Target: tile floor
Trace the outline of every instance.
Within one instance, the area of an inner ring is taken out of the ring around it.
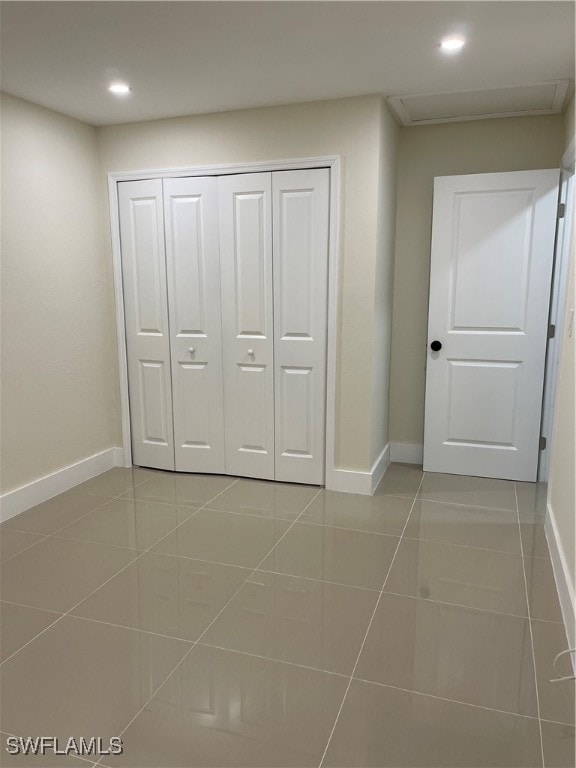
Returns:
[[[406,465],[391,465],[374,498],[343,494],[307,487],[212,476],[185,476],[140,469],[114,469],[4,523],[0,529],[2,553],[1,731],[5,735],[123,738],[124,755],[100,759],[98,766],[274,768],[284,766],[508,768],[572,768],[574,764],[574,686],[550,683],[552,658],[567,646],[543,528],[544,489],[536,485],[443,475],[429,475]],[[2,747],[1,766],[90,766],[94,761],[72,757],[9,757]]]

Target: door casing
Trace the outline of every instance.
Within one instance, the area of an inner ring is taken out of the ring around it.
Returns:
[[[340,178],[340,156],[331,155],[316,157],[258,162],[246,164],[226,164],[147,170],[132,172],[111,172],[107,175],[108,185],[115,301],[121,408],[123,464],[126,468],[132,466],[130,407],[128,384],[128,364],[125,331],[125,318],[120,239],[120,225],[118,199],[118,183],[125,181],[203,176],[221,176],[231,174],[266,172],[320,168],[330,168],[328,260],[328,297],[327,332],[325,485],[329,489],[337,486],[337,471],[335,465],[336,370],[336,354],[338,310],[340,248],[339,244],[341,183]]]

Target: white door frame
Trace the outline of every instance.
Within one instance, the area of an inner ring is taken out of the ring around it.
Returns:
[[[277,160],[246,163],[183,167],[131,172],[111,172],[107,174],[108,186],[115,301],[121,408],[123,455],[123,466],[132,466],[131,434],[128,383],[127,350],[124,329],[125,325],[117,186],[118,182],[160,178],[195,176],[216,176],[234,174],[318,168],[330,168],[330,180],[328,264],[327,362],[325,483],[327,488],[335,487],[337,480],[335,459],[336,376],[340,248],[339,237],[340,198],[341,194],[340,169],[340,157],[332,155],[288,160]]]

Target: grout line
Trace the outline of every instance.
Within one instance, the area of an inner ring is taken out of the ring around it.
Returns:
[[[404,535],[402,539],[409,541],[418,541],[433,544],[438,544],[451,547],[459,547],[465,549],[471,549],[518,557],[521,557],[521,552],[515,552],[471,545],[462,544],[458,542],[450,542],[424,538],[413,536],[408,536]]]
[[[504,512],[514,515],[517,511],[514,509],[504,508],[479,505],[475,505],[452,501],[451,502],[435,499],[431,499],[420,496],[417,493],[416,497],[416,501],[421,502],[429,502],[434,504],[438,504],[450,506],[456,506],[463,507],[467,509],[477,509]]]
[[[197,642],[196,645],[207,648],[216,649],[243,656],[258,658],[263,660],[286,665],[317,672],[322,674],[326,674],[336,676],[347,679],[349,675],[345,673],[337,672],[333,670],[322,669],[308,665],[283,659],[275,658],[261,654],[234,649],[205,642]]]
[[[111,626],[117,628],[135,632],[139,632],[146,635],[151,635],[189,644],[194,644],[197,642],[191,639],[157,632],[139,627],[132,627],[127,625],[119,624],[76,614],[70,614],[70,618]]]
[[[514,489],[516,501],[516,507],[518,527],[522,557],[522,570],[524,579],[526,606],[527,604],[528,621],[534,676],[534,681],[540,740],[542,766],[545,767],[542,727],[538,684],[532,623],[530,603],[528,592],[528,583],[527,579],[521,530],[521,525],[516,482],[514,480]]]
[[[331,581],[284,572],[271,570],[269,569],[257,568],[253,575],[258,576],[258,574],[269,574],[282,576],[288,578],[305,580],[333,586],[343,587],[349,589],[366,591],[378,594],[380,590],[376,588],[366,587],[348,584],[341,582]],[[254,576],[250,576],[248,580],[252,583],[251,580]]]
[[[425,476],[423,473],[408,515],[401,534],[397,544],[373,611],[363,640],[361,645],[351,674],[349,678],[347,687],[343,697],[326,745],[319,764],[319,768],[322,768],[327,753],[335,731],[354,676],[369,633],[371,628],[383,594],[388,579],[398,552],[403,535],[412,514],[421,487]]]
[[[508,710],[504,710],[464,701],[453,699],[422,691],[404,688],[397,686],[359,677],[354,677],[354,680],[371,685],[375,685],[381,687],[405,692],[411,694],[422,696],[459,705],[507,715],[515,717],[539,721],[538,717],[534,715],[528,715]]]
[[[163,685],[177,670],[206,633],[244,586],[251,576],[279,543],[293,526],[299,517],[303,514],[322,491],[324,489],[320,487],[315,495],[298,516],[288,527],[276,542],[272,546],[255,568],[251,572],[229,599],[206,628],[200,635],[197,640],[178,663],[160,683],[149,698],[118,735],[122,736],[145,708]],[[96,763],[98,766],[101,760]]]
[[[86,595],[51,624],[36,635],[0,663],[0,667],[29,645],[42,634],[64,618],[69,615],[81,604],[125,570],[131,565],[139,560],[145,554],[150,551],[151,547],[139,552],[136,557],[132,558],[128,563],[113,574],[105,581],[96,588]],[[211,501],[233,485],[239,480],[235,479],[225,488],[209,500]],[[192,517],[204,507],[200,507],[197,511],[188,517],[177,526],[174,530]],[[135,552],[136,550],[125,549],[130,552]],[[27,606],[37,608],[39,606]]]

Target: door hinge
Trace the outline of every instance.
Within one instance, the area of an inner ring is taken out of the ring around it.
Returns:
[[[558,207],[558,211],[557,218],[560,219],[565,217],[566,205],[565,203],[560,203]]]
[[[550,339],[554,339],[555,337],[556,326],[553,324],[549,324],[548,329],[548,334],[547,338]]]
[[[547,441],[546,437],[542,436],[540,437],[539,448],[541,451],[546,450],[547,442]]]

